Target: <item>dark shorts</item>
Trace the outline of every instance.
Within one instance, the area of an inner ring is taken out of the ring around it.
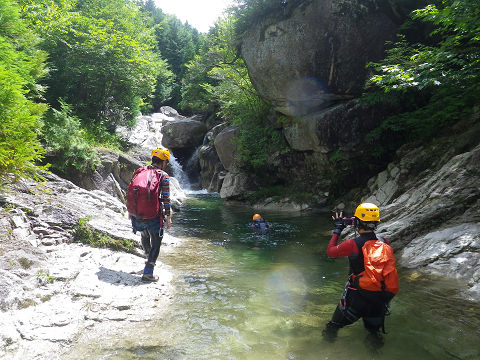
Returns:
[[[133,232],[136,233],[137,231],[141,232],[145,230],[147,230],[152,233],[159,233],[161,228],[162,228],[162,223],[160,217],[158,217],[154,219],[142,221],[137,220],[134,216],[130,216],[132,227]]]

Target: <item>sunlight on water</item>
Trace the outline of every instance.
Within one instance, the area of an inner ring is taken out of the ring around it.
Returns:
[[[272,231],[265,236],[255,236],[247,226],[252,214],[249,208],[224,204],[217,198],[207,195],[199,195],[180,213],[176,214],[173,235],[186,238],[178,248],[161,256],[161,261],[173,267],[175,293],[173,301],[165,315],[159,320],[129,325],[126,331],[73,347],[69,359],[216,359],[260,360],[377,359],[479,359],[480,313],[478,304],[465,303],[453,290],[456,284],[401,271],[400,293],[393,301],[393,314],[386,319],[385,345],[381,348],[373,348],[360,321],[341,330],[337,342],[329,343],[322,340],[321,331],[330,318],[340,297],[346,279],[347,263],[345,259],[329,260],[324,253],[331,229],[331,225],[325,215],[313,214],[298,216],[270,213],[261,214],[272,224]]]

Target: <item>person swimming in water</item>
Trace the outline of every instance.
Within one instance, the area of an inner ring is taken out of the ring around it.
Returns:
[[[262,234],[266,234],[270,226],[262,217],[259,213],[253,215],[253,221],[250,225],[250,228],[254,230],[258,233],[264,235]]]

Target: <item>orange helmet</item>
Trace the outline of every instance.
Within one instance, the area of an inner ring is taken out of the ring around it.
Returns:
[[[253,216],[253,220],[257,220],[262,218],[260,214],[254,214]]]
[[[170,153],[168,149],[155,148],[152,152],[151,156],[154,157],[156,157],[162,160],[170,160]]]

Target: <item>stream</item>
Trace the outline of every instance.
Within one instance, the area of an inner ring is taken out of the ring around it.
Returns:
[[[392,314],[386,318],[385,345],[379,349],[370,346],[361,321],[340,330],[338,339],[333,343],[325,342],[320,335],[324,326],[329,320],[341,295],[347,274],[348,262],[345,258],[329,259],[325,253],[332,226],[328,214],[310,212],[306,213],[262,212],[263,217],[270,223],[271,229],[267,235],[257,235],[248,228],[254,211],[248,207],[224,202],[217,194],[191,194],[182,210],[174,215],[171,234],[182,239],[181,244],[168,254],[161,253],[158,260],[174,268],[172,283],[175,293],[165,315],[156,321],[134,323],[120,335],[106,334],[85,344],[74,345],[68,352],[67,359],[236,359],[240,360],[379,359],[480,359],[480,304],[465,302],[458,293],[459,284],[440,278],[428,277],[400,268],[400,292],[392,302]]]

